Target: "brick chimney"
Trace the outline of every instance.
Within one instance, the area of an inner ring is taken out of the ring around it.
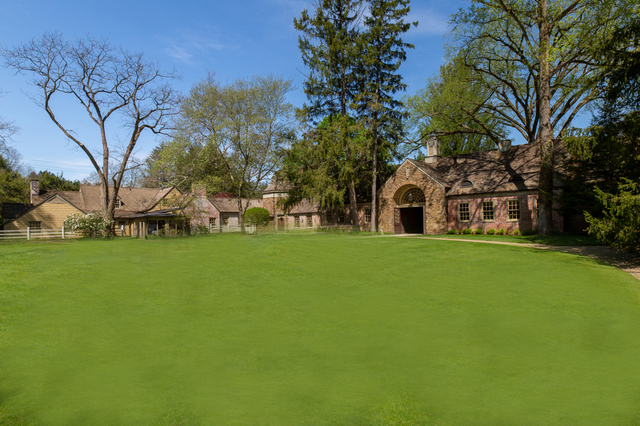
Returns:
[[[30,182],[30,203],[34,205],[34,197],[38,197],[40,194],[40,192],[39,179],[31,179]]]
[[[428,164],[435,163],[439,160],[440,156],[440,143],[438,138],[435,132],[432,132],[427,142],[427,155],[424,161]]]

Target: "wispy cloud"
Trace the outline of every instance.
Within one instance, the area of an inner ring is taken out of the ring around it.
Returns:
[[[413,34],[426,35],[442,35],[446,33],[449,28],[449,17],[443,15],[428,9],[420,9],[412,8],[411,12],[406,20],[411,22],[418,21],[419,23],[417,28],[412,27],[411,31]]]
[[[205,56],[210,52],[236,48],[235,44],[222,42],[215,36],[201,35],[207,32],[197,34],[191,30],[184,30],[179,32],[175,37],[171,38],[165,36],[159,37],[166,45],[164,50],[167,55],[179,61],[188,65],[193,65],[197,58]]]

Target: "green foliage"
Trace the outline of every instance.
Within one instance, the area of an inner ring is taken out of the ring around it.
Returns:
[[[13,170],[9,163],[0,155],[0,206],[3,202],[10,203],[29,203],[29,188],[27,180],[22,177],[18,172]]]
[[[457,233],[455,229],[450,229],[445,233],[448,235],[455,235]]]
[[[595,217],[599,216],[602,209],[600,201],[595,192],[596,187],[607,193],[615,193],[618,189],[618,183],[624,178],[634,181],[640,181],[640,112],[632,112],[618,118],[616,111],[608,108],[601,111],[601,115],[594,120],[594,125],[585,130],[574,130],[565,142],[570,155],[565,162],[567,177],[561,199],[564,212],[571,214],[581,214],[584,210]]]
[[[518,236],[521,235],[521,231],[519,229],[515,229],[513,232],[513,236],[514,235]]]
[[[254,207],[246,210],[244,215],[245,221],[251,225],[264,226],[268,225],[271,220],[270,213],[266,209],[259,207]]]
[[[479,151],[483,151],[495,148],[495,143],[488,135],[505,135],[505,127],[497,115],[487,110],[483,110],[474,115],[467,114],[489,96],[489,90],[481,80],[481,75],[465,64],[463,54],[459,54],[440,68],[439,76],[428,78],[426,87],[418,91],[414,96],[407,98],[407,105],[410,115],[410,124],[414,131],[413,139],[421,141],[417,144],[409,144],[408,149],[414,149],[424,144],[424,137],[434,131],[439,135],[442,156],[450,156]]]
[[[483,233],[483,229],[481,228],[476,228],[474,232],[474,234],[478,235],[482,235]]]
[[[588,232],[609,245],[623,250],[635,252],[640,251],[640,183],[624,179],[618,186],[616,194],[607,193],[596,187],[596,197],[601,203],[604,217],[597,218],[588,213],[584,214],[589,225]]]
[[[498,235],[504,235],[505,233],[505,232],[504,228],[500,228],[496,230],[495,234]]]
[[[472,232],[473,232],[471,228],[466,228],[461,232],[464,234],[472,234]]]
[[[277,175],[280,180],[289,182],[291,186],[287,199],[284,203],[284,207],[291,207],[306,198],[319,202],[321,208],[343,207],[350,184],[354,183],[354,187],[369,181],[370,175],[365,172],[368,161],[368,143],[365,130],[361,123],[350,117],[332,115],[324,118],[314,131],[307,134],[296,142],[284,153],[283,166]]]
[[[96,212],[85,215],[77,213],[69,215],[64,222],[64,226],[73,230],[74,231],[80,231],[84,237],[103,237],[109,235],[109,231],[114,222],[113,220],[109,221],[104,219],[102,215]]]
[[[195,85],[182,103],[176,133],[174,139],[160,146],[153,154],[149,163],[148,181],[160,186],[168,183],[186,190],[194,183],[205,184],[209,193],[226,191],[231,193],[237,198],[255,198],[268,185],[268,180],[281,165],[282,152],[294,138],[293,108],[285,98],[293,88],[292,81],[271,75],[240,79],[224,86],[211,75],[206,79]],[[244,227],[244,210],[240,211],[240,227]],[[241,210],[248,206],[244,203]]]
[[[72,191],[78,191],[80,186],[80,182],[76,180],[76,181],[69,180],[63,177],[63,174],[57,175],[51,172],[47,171],[40,171],[37,175],[39,180],[40,190],[48,191],[49,190]]]
[[[496,232],[497,231],[493,228],[489,228],[488,230],[487,228],[486,234],[489,235],[494,235]]]

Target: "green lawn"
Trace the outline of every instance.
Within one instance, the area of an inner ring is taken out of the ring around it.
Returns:
[[[394,425],[398,424],[480,425],[638,425],[640,409],[640,282],[619,270],[573,255],[521,247],[404,238],[306,234],[249,236],[227,235],[182,239],[87,241],[0,245],[0,424],[87,425]]]
[[[559,233],[554,233],[550,235],[505,235],[448,234],[432,236],[438,238],[465,239],[486,241],[505,242],[539,244],[557,246],[584,246],[605,245],[593,236],[585,234]]]

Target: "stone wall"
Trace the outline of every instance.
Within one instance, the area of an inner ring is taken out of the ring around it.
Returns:
[[[388,233],[394,233],[394,210],[398,205],[396,201],[396,195],[402,192],[409,187],[418,187],[425,193],[425,234],[444,234],[447,230],[447,205],[445,197],[445,188],[409,162],[404,162],[397,171],[383,186],[379,195],[379,215],[378,224],[379,230]]]

